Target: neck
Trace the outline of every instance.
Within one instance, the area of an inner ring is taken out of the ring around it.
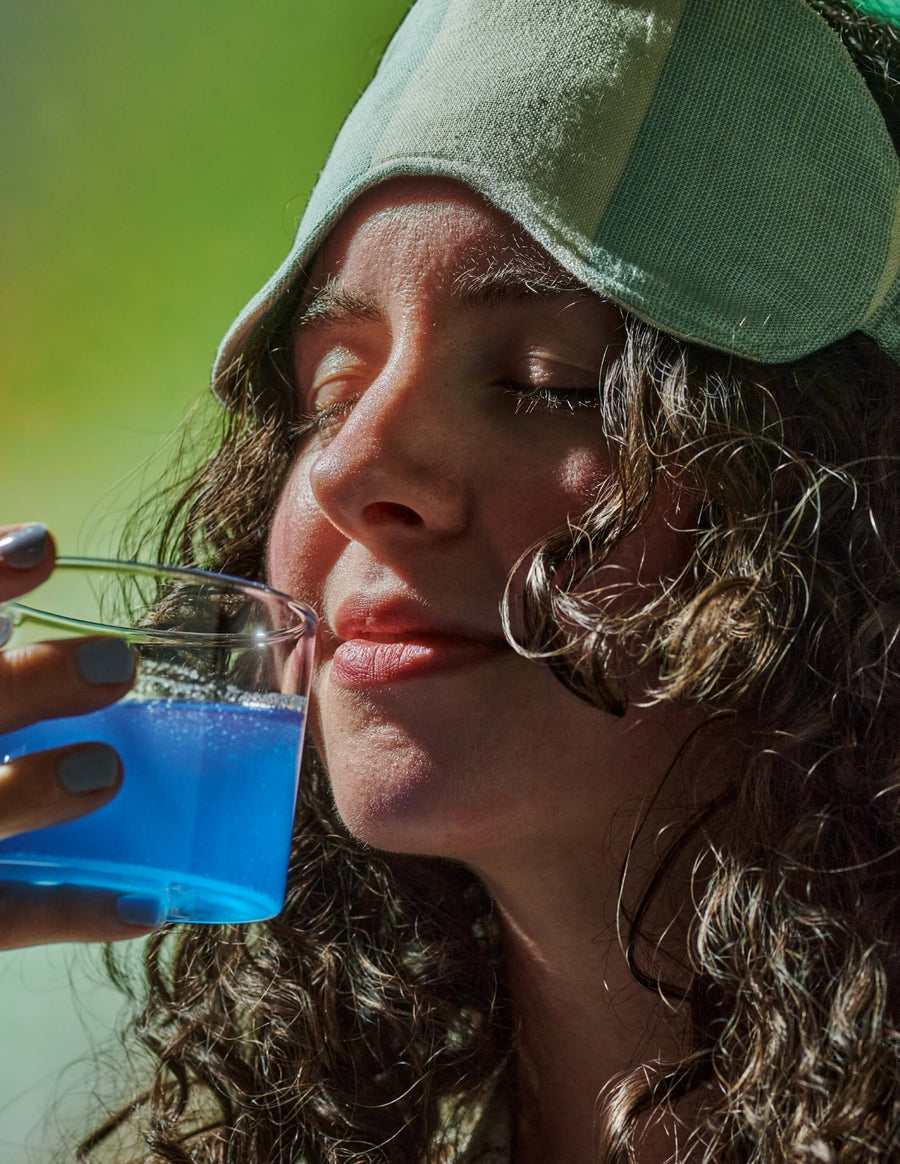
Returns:
[[[594,1118],[598,1097],[614,1078],[647,1063],[679,1059],[685,1038],[686,1014],[663,1003],[659,996],[638,983],[629,970],[617,932],[618,873],[608,845],[592,862],[584,860],[591,847],[570,842],[555,851],[530,852],[527,861],[496,864],[492,873],[480,873],[496,902],[501,917],[509,981],[518,1026],[514,1164],[595,1164],[597,1144]],[[675,1146],[667,1130],[659,1127],[644,1133],[640,1158],[651,1164],[668,1157]]]
[[[510,848],[491,848],[483,862],[470,862],[495,900],[501,920],[511,995],[518,1028],[514,1164],[596,1164],[598,1144],[595,1125],[599,1097],[617,1078],[651,1064],[670,1064],[680,1059],[689,1044],[689,1015],[686,1005],[670,1004],[635,980],[626,962],[619,919],[632,917],[648,880],[689,821],[696,821],[699,809],[731,783],[739,769],[731,721],[711,722],[676,763],[663,740],[653,737],[661,757],[658,775],[635,782],[635,796],[604,821],[598,814],[574,827],[571,815],[563,828],[518,836]],[[665,877],[639,924],[648,955],[655,960],[662,978],[683,981],[695,845],[691,842],[666,865]],[[685,1128],[698,1122],[695,1096],[678,1102],[675,1114],[638,1119],[635,1128],[636,1160],[643,1164],[692,1157],[676,1150]],[[626,889],[620,893],[620,873],[627,859]],[[550,804],[546,819],[555,822]]]

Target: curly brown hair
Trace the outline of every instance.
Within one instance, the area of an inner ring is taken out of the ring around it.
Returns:
[[[691,1092],[705,1096],[687,1146],[716,1164],[824,1161],[887,1163],[900,1157],[900,917],[894,908],[900,863],[900,665],[900,368],[859,333],[792,364],[762,366],[675,340],[630,318],[624,351],[607,373],[603,410],[617,469],[590,513],[535,547],[506,603],[521,610],[518,649],[543,661],[575,693],[614,714],[622,712],[628,691],[616,668],[621,652],[657,663],[657,699],[690,699],[748,725],[741,773],[673,842],[627,916],[627,957],[638,981],[690,1006],[693,1043],[679,1063],[649,1063],[608,1085],[598,1109],[603,1164],[632,1161],[644,1118]],[[438,1164],[515,1050],[515,1030],[492,903],[475,876],[454,862],[374,852],[350,837],[337,815],[322,766],[310,750],[304,763],[287,902],[279,918],[247,926],[167,928],[148,942],[145,1001],[135,1032],[157,1062],[150,1087],[106,1121],[78,1151],[83,1162],[125,1121],[142,1127],[142,1160],[175,1164]],[[289,303],[227,376],[231,410],[216,452],[172,494],[157,550],[163,557],[261,579],[268,526],[299,435],[286,391]],[[682,576],[638,608],[610,604],[595,580],[609,550],[639,523],[659,481],[673,475],[700,500],[693,555]],[[831,0],[809,0],[844,37],[900,144],[900,32]],[[683,972],[663,981],[648,918],[687,842],[697,854],[693,911]]]

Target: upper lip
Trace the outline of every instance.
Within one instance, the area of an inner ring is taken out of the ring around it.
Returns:
[[[338,640],[363,639],[373,641],[394,642],[428,638],[452,638],[497,645],[506,643],[501,633],[474,626],[471,622],[436,613],[419,602],[399,597],[372,599],[357,595],[342,600],[330,622]]]

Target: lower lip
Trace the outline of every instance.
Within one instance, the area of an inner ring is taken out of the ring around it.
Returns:
[[[498,654],[505,649],[505,645],[453,638],[436,641],[414,640],[399,642],[376,642],[360,639],[345,641],[338,646],[332,660],[331,681],[340,686],[357,690],[382,686],[410,678],[451,671],[475,664]]]

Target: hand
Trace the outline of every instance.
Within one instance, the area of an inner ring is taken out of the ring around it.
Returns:
[[[134,679],[135,655],[122,639],[91,637],[33,644],[0,652],[0,755],[2,759],[2,735],[46,718],[88,713],[115,702],[127,692]],[[34,829],[76,819],[113,799],[122,781],[121,759],[109,745],[97,742],[56,748],[0,764],[0,839]],[[141,916],[140,899],[120,898],[112,892],[72,887],[41,887],[0,880],[0,950],[48,942],[134,938],[153,929],[156,918]],[[52,573],[55,557],[52,539],[42,525],[0,527],[0,602],[11,600],[39,585]]]

